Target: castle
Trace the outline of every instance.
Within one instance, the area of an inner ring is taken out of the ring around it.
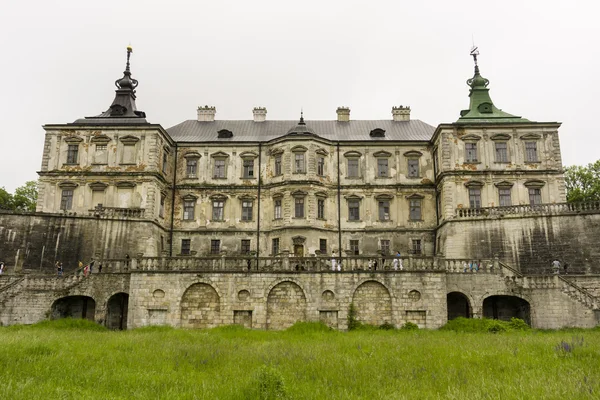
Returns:
[[[201,328],[236,323],[253,328],[283,329],[300,320],[322,321],[337,329],[346,329],[349,305],[354,303],[359,321],[380,325],[413,322],[424,328],[436,328],[455,317],[523,318],[534,327],[595,326],[600,318],[597,236],[600,232],[600,204],[566,204],[557,122],[535,122],[497,109],[489,94],[489,81],[481,75],[474,51],[475,73],[468,81],[470,104],[455,122],[433,126],[411,118],[410,106],[392,107],[389,120],[351,120],[349,107],[338,107],[334,121],[315,121],[300,115],[297,121],[268,120],[265,107],[254,107],[252,120],[218,120],[214,106],[197,107],[197,119],[184,121],[168,129],[148,122],[136,105],[137,80],[132,77],[128,47],[126,67],[110,107],[100,115],[78,119],[71,123],[46,125],[36,213],[0,212],[0,251],[12,273],[0,277],[0,323],[32,323],[48,317],[72,316],[92,319],[118,329],[158,324]],[[77,261],[95,259],[95,269],[87,278],[76,271]],[[553,259],[569,265],[568,275],[550,273]],[[56,276],[54,262],[61,259],[67,267],[64,276]],[[332,262],[342,267],[332,272]]]

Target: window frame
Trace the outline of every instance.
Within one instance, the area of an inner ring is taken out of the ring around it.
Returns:
[[[325,176],[325,156],[318,154],[317,155],[317,175],[320,176]]]
[[[539,162],[538,148],[538,144],[537,140],[527,139],[524,142],[524,162],[527,163],[535,163]],[[529,147],[532,146],[532,148]]]
[[[512,206],[512,189],[511,187],[501,186],[503,187],[498,187],[499,208],[500,207],[507,207]],[[503,204],[506,203],[507,198],[508,200],[508,204]]]
[[[251,199],[241,199],[241,216],[240,220],[244,222],[248,222],[253,221],[253,200]]]
[[[67,152],[67,156],[65,164],[71,165],[75,165],[79,164],[79,144],[72,143],[68,143]]]
[[[221,222],[225,220],[225,212],[224,214],[226,199],[221,197],[216,197],[211,199],[211,204],[212,208],[211,215],[211,221],[214,222]],[[220,219],[218,214],[217,213],[221,214],[220,215]],[[214,217],[216,216],[217,218]]]
[[[420,239],[411,239],[411,254],[416,255],[422,255],[422,240]]]
[[[293,152],[294,156],[294,174],[306,174],[306,151],[297,151]]]
[[[355,221],[353,222],[361,221],[360,216],[360,204],[361,202],[359,198],[349,198],[348,200],[347,198],[348,214],[348,221]]]
[[[477,141],[466,141],[465,144],[465,163],[476,163],[480,162],[479,158],[478,145]]]
[[[349,239],[349,249],[352,255],[360,255],[360,240],[358,239]]]
[[[319,250],[321,255],[325,255],[328,254],[327,249],[327,239],[321,238],[319,240]]]
[[[210,246],[210,254],[215,255],[220,254],[221,250],[221,240],[219,239],[211,239]]]
[[[276,255],[280,254],[280,238],[272,238],[271,249],[272,253],[271,255],[273,256],[278,256]]]
[[[255,160],[251,158],[243,158],[242,161],[243,174],[242,177],[244,179],[253,179],[255,178],[254,171],[255,164]]]
[[[251,239],[241,239],[240,252],[240,254],[247,255],[249,255],[251,251]]]
[[[389,170],[389,158],[385,157],[379,157],[375,160],[377,160],[377,177],[380,178],[388,178],[390,177]]]
[[[187,238],[183,239],[181,239],[181,247],[180,254],[183,255],[190,255],[191,253],[191,239]]]
[[[74,187],[70,187],[68,188],[62,188],[61,191],[61,198],[60,209],[64,211],[72,210],[73,206],[73,201],[75,188]]]
[[[282,154],[278,154],[274,156],[274,176],[279,176],[283,175],[282,164]]]
[[[409,221],[422,221],[423,219],[422,206],[423,208],[423,198],[414,196],[408,198],[409,202]]]
[[[325,199],[323,198],[317,198],[317,219],[325,219]]]
[[[495,162],[498,163],[509,163],[508,148],[508,142],[506,141],[495,141],[494,145],[495,151]],[[504,148],[498,147],[500,146],[504,146]]]
[[[420,158],[410,157],[408,158],[407,159],[407,177],[412,179],[415,178],[419,178],[420,176]]]
[[[194,221],[195,219],[195,212],[196,200],[198,199],[189,197],[187,198],[183,198],[183,210],[182,220],[185,221]],[[190,210],[191,208],[191,212],[190,214]]]
[[[383,222],[387,222],[391,221],[391,213],[390,200],[386,199],[378,199],[378,221]],[[386,217],[386,213],[385,209],[387,208],[387,219]]]
[[[380,239],[380,250],[382,255],[388,255],[390,254],[391,242],[389,239]]]
[[[303,196],[298,196],[294,197],[294,218],[298,219],[302,219],[305,218],[305,197]],[[299,210],[301,211],[299,214]]]
[[[283,218],[282,211],[283,200],[282,197],[278,197],[273,199],[274,205],[274,220],[279,220]]]
[[[197,171],[198,173],[198,164],[199,158],[195,157],[187,157],[186,160],[186,178],[197,178],[198,176]]]
[[[528,191],[529,203],[530,206],[540,205],[543,204],[542,197],[542,192],[541,187],[528,187]]]

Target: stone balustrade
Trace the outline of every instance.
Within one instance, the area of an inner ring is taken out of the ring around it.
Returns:
[[[499,207],[471,208],[456,208],[455,218],[461,219],[462,218],[489,217],[500,217],[514,215],[546,215],[569,214],[575,214],[583,212],[600,213],[600,201],[595,201],[591,202],[571,203],[538,204],[540,205],[518,205]]]
[[[108,207],[97,207],[97,208],[89,210],[89,215],[98,217],[119,218],[145,218],[145,209],[141,208],[130,208]]]

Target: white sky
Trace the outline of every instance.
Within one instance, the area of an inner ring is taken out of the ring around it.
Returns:
[[[435,125],[455,121],[468,105],[468,88],[464,82],[472,76],[473,64],[469,54],[473,36],[482,53],[479,58],[482,75],[490,80],[491,96],[497,108],[536,121],[563,121],[560,133],[564,165],[585,164],[599,159],[597,121],[600,87],[600,3],[596,1],[521,0],[517,1],[400,1],[308,0],[292,2],[259,0],[135,1],[23,1],[0,0],[0,75],[3,80],[0,91],[0,185],[10,191],[35,177],[41,165],[45,124],[73,122],[77,118],[95,115],[107,109],[114,98],[114,81],[123,75],[127,44],[133,45],[132,74],[139,81],[137,106],[147,113],[148,120],[168,128],[186,119],[195,119],[197,105],[216,105],[218,119],[251,119],[253,106],[266,106],[269,119],[296,119],[302,106],[309,119],[335,119],[337,106],[350,106],[352,119],[390,119],[392,105],[411,105],[413,118]]]

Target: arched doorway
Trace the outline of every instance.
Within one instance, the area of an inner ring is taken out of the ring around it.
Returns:
[[[267,329],[285,329],[297,322],[306,320],[306,297],[301,287],[294,282],[286,281],[278,284],[271,289],[267,298]]]
[[[218,293],[211,285],[203,283],[196,283],[189,287],[185,292],[181,301],[181,326],[185,328],[211,328],[217,326],[220,312],[220,299]]]
[[[508,321],[513,317],[519,318],[523,320],[528,324],[531,325],[530,314],[530,304],[525,300],[516,296],[500,295],[492,296],[485,299],[483,303],[483,316],[486,318],[490,318]]]
[[[126,293],[118,293],[110,297],[107,303],[107,309],[106,324],[107,328],[115,330],[123,330],[127,329],[127,316],[129,295]]]
[[[54,302],[51,309],[51,319],[72,318],[89,320],[94,321],[95,317],[95,310],[96,306],[95,301],[93,298],[86,296],[68,296],[59,299]]]
[[[452,292],[447,294],[447,305],[448,319],[449,321],[458,317],[471,318],[472,314],[472,310],[468,300],[467,296],[462,293],[458,292]]]
[[[355,291],[353,297],[353,303],[355,307],[357,320],[363,323],[380,326],[385,323],[392,324],[392,306],[390,293],[384,285],[376,281],[368,281],[361,284]]]

